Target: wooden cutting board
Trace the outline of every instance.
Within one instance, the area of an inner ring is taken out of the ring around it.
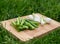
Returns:
[[[4,28],[10,32],[19,39],[23,41],[25,41],[35,38],[33,37],[37,37],[43,35],[48,32],[51,32],[49,31],[56,29],[54,28],[60,27],[60,23],[54,20],[51,21],[50,24],[46,24],[42,26],[43,25],[39,25],[39,28],[37,28],[34,30],[26,30],[18,32],[15,28],[11,26],[11,22],[16,20],[16,18],[12,19],[0,22],[2,23]],[[37,13],[37,15],[39,15],[45,17],[47,17],[40,14]],[[27,16],[23,16],[22,18],[27,18]]]

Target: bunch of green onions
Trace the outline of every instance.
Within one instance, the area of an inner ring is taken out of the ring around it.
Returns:
[[[18,17],[16,20],[17,21],[12,22],[12,26],[15,28],[16,28],[17,31],[22,31],[27,29],[32,30],[38,27],[39,26],[39,22],[31,20]]]

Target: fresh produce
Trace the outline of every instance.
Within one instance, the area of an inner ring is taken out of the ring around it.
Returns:
[[[34,19],[33,15],[29,15],[27,19],[33,20]]]
[[[50,23],[51,21],[51,19],[50,18],[46,18],[42,16],[40,16],[37,14],[32,14],[34,15],[30,15],[29,14],[28,19],[39,22],[42,26],[43,25],[47,23]]]
[[[27,19],[34,20],[35,21],[40,22],[40,16],[33,14],[34,15],[29,15]]]
[[[43,17],[41,17],[40,20],[40,24],[42,25],[46,24],[46,23]]]
[[[35,21],[41,22],[40,21],[40,16],[33,14],[34,20]]]
[[[37,27],[38,23],[35,21],[29,20],[25,20],[28,22],[32,25],[37,28],[38,26]]]
[[[50,18],[44,18],[44,19],[46,23],[50,23],[52,19]]]
[[[51,21],[51,19],[49,18],[45,18],[42,16],[36,15],[38,14],[32,14],[34,15],[29,15],[28,18],[21,18],[19,17],[15,20],[17,21],[12,22],[12,26],[14,26],[18,31],[25,30],[27,29],[32,30],[38,27],[39,23],[42,25],[47,24],[45,23],[50,23]]]
[[[30,29],[34,29],[35,27],[28,22],[26,20],[25,24],[28,26],[29,26]]]
[[[18,17],[15,22],[14,20],[11,24],[14,28],[16,28],[17,31],[27,30],[26,29],[32,30],[38,27],[39,26],[39,22],[31,20]]]

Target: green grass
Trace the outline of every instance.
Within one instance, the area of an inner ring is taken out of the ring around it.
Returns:
[[[10,19],[15,18],[19,16],[22,16],[34,13],[40,13],[49,17],[59,22],[60,22],[60,0],[0,0],[0,21],[2,21]],[[50,33],[49,34],[44,36],[45,37],[40,38],[36,38],[32,40],[25,42],[23,42],[19,40],[8,32],[8,30],[7,32],[4,28],[0,27],[0,44],[60,44],[60,28],[58,28],[54,31]]]

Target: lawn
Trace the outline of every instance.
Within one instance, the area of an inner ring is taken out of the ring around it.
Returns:
[[[60,14],[60,0],[0,0],[0,21],[2,21],[10,19],[15,18],[19,16],[23,16],[34,13],[40,13],[53,19],[59,22],[60,22],[60,16],[59,18]],[[55,28],[57,29],[53,31],[46,35],[42,37],[35,38],[32,40],[25,42],[23,42],[19,40],[6,30],[2,27],[0,25],[0,44],[60,44],[60,28]]]

